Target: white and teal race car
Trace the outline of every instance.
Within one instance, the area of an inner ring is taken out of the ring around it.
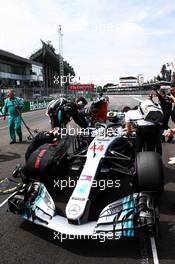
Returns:
[[[43,181],[37,179],[29,181],[23,188],[12,196],[9,200],[9,210],[14,213],[19,214],[22,218],[60,233],[82,237],[100,237],[102,233],[106,239],[111,238],[116,239],[137,236],[140,231],[144,232],[147,234],[153,234],[157,229],[158,218],[156,201],[163,189],[163,172],[161,158],[159,154],[154,152],[145,152],[135,153],[134,142],[135,138],[129,138],[124,135],[122,127],[118,124],[106,123],[108,124],[97,124],[97,128],[88,128],[90,132],[74,138],[70,152],[66,150],[66,158],[61,159],[57,171],[57,177],[53,180],[53,184],[52,188]]]

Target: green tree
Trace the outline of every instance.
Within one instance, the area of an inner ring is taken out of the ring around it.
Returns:
[[[104,85],[103,88],[110,86],[114,86],[114,84],[112,83],[108,83]]]
[[[97,86],[96,90],[98,93],[103,91],[103,90],[102,86]]]

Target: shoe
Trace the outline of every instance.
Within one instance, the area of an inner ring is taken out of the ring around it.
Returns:
[[[19,142],[22,142],[22,137],[19,137]]]
[[[169,160],[171,160],[175,159],[175,157],[170,157]]]
[[[173,159],[171,159],[168,163],[168,164],[173,165],[175,164],[175,158]]]
[[[12,144],[17,143],[15,142],[17,141],[13,140],[9,143]]]

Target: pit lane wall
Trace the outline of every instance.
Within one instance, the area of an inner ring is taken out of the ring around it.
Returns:
[[[31,101],[26,101],[24,102],[24,106],[22,110],[22,112],[26,112],[38,110],[46,108],[48,104],[51,100],[33,100]]]
[[[46,108],[48,104],[52,99],[48,100],[43,99],[43,101],[41,98],[40,100],[36,100],[24,101],[24,105],[22,109],[22,112],[27,112],[34,111],[42,109],[45,109]],[[0,116],[2,115],[1,110],[3,106],[3,102],[0,102]]]

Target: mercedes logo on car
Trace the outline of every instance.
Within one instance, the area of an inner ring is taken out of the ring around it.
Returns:
[[[68,210],[69,214],[74,215],[78,215],[80,211],[80,206],[76,204],[73,205],[72,204]]]

